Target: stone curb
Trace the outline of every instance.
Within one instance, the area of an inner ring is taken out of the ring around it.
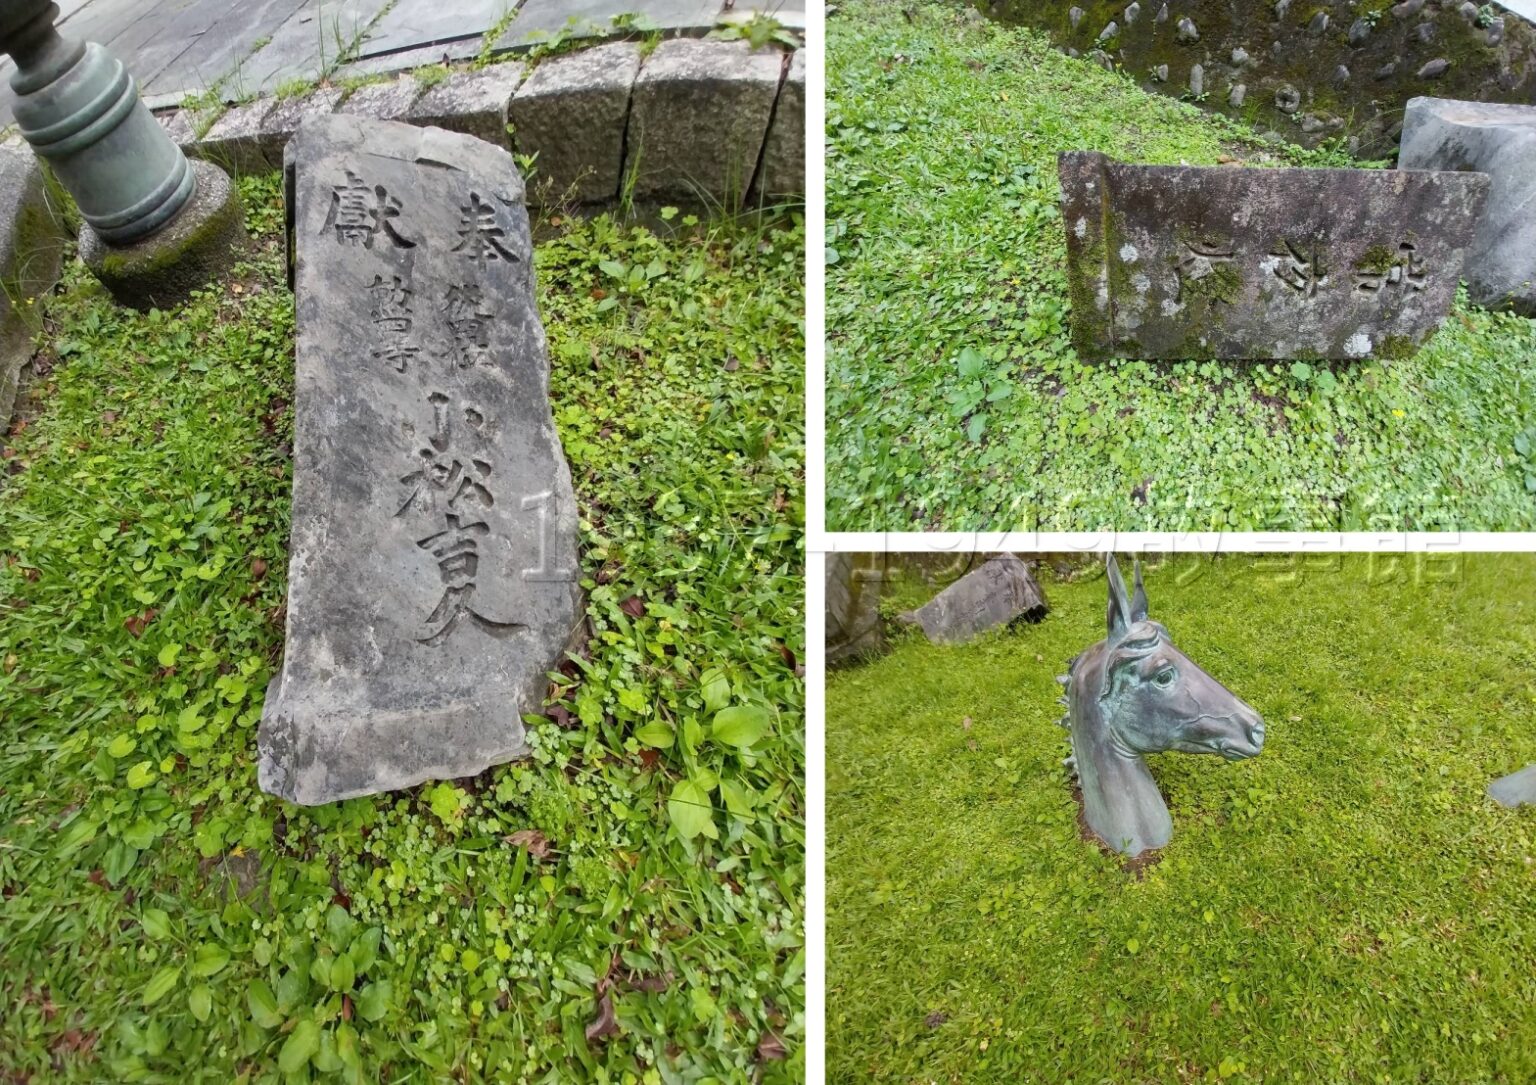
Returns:
[[[190,155],[218,163],[236,173],[260,174],[280,170],[284,146],[303,117],[338,111],[467,133],[534,159],[529,199],[548,205],[567,199],[596,205],[615,202],[629,177],[635,195],[650,199],[702,200],[733,205],[745,198],[804,198],[804,150],[805,56],[772,49],[751,51],[746,43],[674,37],[664,41],[643,61],[636,43],[609,43],[543,60],[530,73],[524,61],[505,61],[480,70],[464,69],[424,88],[410,73],[353,91],[327,86],[295,100],[258,99],[229,109],[199,138],[186,110],[158,114],[159,122]]]

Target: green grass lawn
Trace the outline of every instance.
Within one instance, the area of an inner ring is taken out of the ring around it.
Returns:
[[[293,304],[282,274],[280,189],[269,181],[242,183],[257,252],[232,278],[173,313],[140,315],[115,307],[77,265],[47,308],[48,348],[27,414],[0,445],[0,1079],[9,1082],[543,1081],[686,1082],[803,1079],[803,457],[803,233],[799,224],[687,223],[667,238],[606,219],[563,223],[535,253],[557,419],[577,487],[592,639],[584,657],[562,666],[549,712],[531,725],[534,758],[462,780],[310,810],[259,793],[253,754],[264,689],[281,657],[292,434]]]
[[[1528,530],[1536,525],[1536,322],[1474,309],[1462,299],[1438,334],[1413,360],[1347,365],[1124,361],[1092,366],[1079,362],[1068,341],[1069,305],[1055,157],[1061,150],[1090,149],[1137,163],[1214,165],[1227,156],[1252,164],[1345,165],[1342,155],[1261,144],[1252,131],[1054,50],[1042,34],[979,23],[954,3],[848,0],[828,19],[827,192],[827,519],[829,530]]]
[[[1484,797],[1487,783],[1536,759],[1536,561],[1531,555],[1468,556],[1455,562],[1357,556],[1286,567],[1274,558],[1179,559],[1147,575],[1152,617],[1167,624],[1174,643],[1267,718],[1266,749],[1249,762],[1164,753],[1149,761],[1173,813],[1174,839],[1138,877],[1078,835],[1055,674],[1104,632],[1104,578],[1042,581],[1054,609],[1044,623],[945,650],[903,633],[887,658],[830,676],[827,697],[828,1081],[1175,1084],[1180,1082],[1518,1085],[1536,1077],[1536,810],[1505,811]]]

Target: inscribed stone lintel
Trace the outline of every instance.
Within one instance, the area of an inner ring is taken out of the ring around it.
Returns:
[[[1099,153],[1073,152],[1059,156],[1075,347],[1083,358],[1357,359],[1411,356],[1449,312],[1488,189],[1487,175],[1461,172],[1330,169],[1141,166],[1118,163]]]

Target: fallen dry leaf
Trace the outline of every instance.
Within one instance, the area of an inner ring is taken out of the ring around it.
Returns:
[[[541,860],[547,858],[552,849],[548,838],[540,831],[533,829],[525,829],[513,833],[504,838],[506,842],[515,846],[524,848],[534,857]]]
[[[597,1006],[598,1010],[596,1018],[586,1026],[585,1037],[589,1043],[607,1038],[619,1032],[610,994],[605,991],[598,999]]]
[[[771,1031],[766,1031],[757,1046],[757,1056],[761,1061],[782,1060],[787,1057],[787,1051],[781,1039]]]

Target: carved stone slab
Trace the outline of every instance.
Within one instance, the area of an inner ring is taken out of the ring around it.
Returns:
[[[1485,306],[1507,308],[1527,316],[1536,316],[1536,107],[1421,97],[1410,100],[1405,113],[1399,164],[1403,169],[1477,170],[1491,176],[1490,195],[1468,261],[1466,276],[1472,301]]]
[[[904,622],[920,625],[929,641],[935,644],[961,644],[990,629],[1006,625],[1020,618],[1037,621],[1046,615],[1048,607],[1045,597],[1024,561],[1012,554],[1004,553],[993,557],[946,588],[922,607],[899,616]]]
[[[541,711],[548,678],[581,618],[574,495],[549,404],[547,343],[536,308],[523,184],[509,152],[464,134],[334,114],[303,121],[289,145],[285,163],[297,322],[293,513],[285,658],[268,692],[259,737],[259,786],[298,803],[313,804],[471,774],[526,753],[522,714]]]
[[[1525,804],[1536,805],[1536,765],[1531,765],[1521,770],[1493,781],[1488,788],[1489,796],[1505,807],[1515,808]]]
[[[1074,346],[1083,358],[1355,359],[1411,356],[1448,313],[1489,187],[1486,174],[1363,170],[1158,167],[1121,164],[1097,153],[1075,152],[1059,156],[1063,217],[1068,243]]]

